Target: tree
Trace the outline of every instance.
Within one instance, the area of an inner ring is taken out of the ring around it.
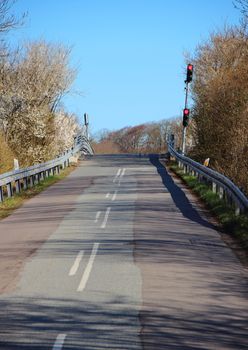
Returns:
[[[181,144],[182,124],[181,118],[171,118],[163,121],[138,125],[133,127],[125,127],[119,130],[112,132],[105,130],[98,135],[94,147],[96,153],[117,153],[164,153],[167,149],[166,143],[167,135],[174,133],[177,147]]]
[[[7,58],[3,59],[1,65],[0,102],[0,116],[2,128],[4,132],[6,141],[17,154],[23,165],[27,163],[43,162],[53,156],[54,152],[51,146],[53,144],[55,133],[54,116],[63,96],[69,92],[76,73],[69,65],[69,61],[71,49],[61,45],[49,44],[42,40],[37,42],[28,43],[14,52]]]
[[[3,135],[0,134],[0,174],[5,172],[10,171],[13,169],[14,160],[15,156],[13,152],[5,141]]]
[[[234,180],[236,184],[248,190],[247,172],[248,168],[248,112],[248,39],[245,27],[229,27],[217,33],[213,33],[210,37],[208,41],[198,46],[192,61],[195,67],[195,78],[192,87],[194,106],[192,112],[196,126],[195,130],[196,144],[192,154],[198,160],[203,161],[205,158],[210,157],[212,167]]]
[[[244,16],[247,17],[248,15],[248,0],[234,0],[234,6],[239,9]]]
[[[52,145],[52,149],[54,150],[54,155],[59,155],[63,153],[64,151],[69,149],[73,147],[74,145],[74,138],[80,130],[79,123],[76,116],[72,114],[66,113],[66,112],[62,110],[55,114],[54,120],[55,134]]]
[[[22,18],[18,18],[14,15],[9,12],[16,1],[16,0],[0,0],[0,33],[5,33],[12,29],[16,28],[17,27],[22,24],[24,19],[26,16],[25,12],[21,17]]]

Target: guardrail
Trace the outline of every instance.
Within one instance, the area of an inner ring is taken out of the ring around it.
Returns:
[[[193,160],[177,152],[169,142],[168,145],[168,149],[170,154],[178,161],[179,167],[183,169],[185,173],[189,173],[194,176],[197,176],[200,182],[206,182],[210,184],[213,192],[218,194],[220,198],[223,198],[226,202],[235,207],[235,211],[236,215],[240,215],[240,214],[248,211],[248,199],[245,195],[230,179],[223,175]]]
[[[5,197],[12,197],[14,193],[19,193],[22,189],[24,190],[28,188],[33,186],[43,180],[47,177],[51,175],[58,174],[61,168],[63,169],[70,164],[70,159],[74,156],[79,153],[88,154],[94,154],[93,150],[86,136],[80,133],[75,137],[74,147],[70,150],[67,151],[62,155],[54,159],[47,162],[31,166],[27,168],[11,171],[0,175],[0,202],[4,201]]]

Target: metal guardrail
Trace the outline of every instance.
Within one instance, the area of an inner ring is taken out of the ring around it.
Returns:
[[[72,149],[67,151],[62,155],[54,159],[44,163],[34,165],[29,167],[8,172],[0,175],[0,202],[3,202],[6,196],[8,197],[12,197],[14,193],[20,193],[21,189],[25,190],[26,189],[33,186],[43,180],[47,177],[54,174],[59,173],[61,168],[63,169],[70,164],[70,159],[74,156],[79,153],[88,154],[94,154],[93,150],[87,138],[84,133],[84,129],[75,137],[74,146]]]
[[[220,198],[223,198],[227,202],[235,206],[236,215],[248,211],[248,199],[245,195],[230,179],[223,175],[195,161],[177,152],[169,142],[168,145],[168,149],[170,154],[175,157],[179,164],[179,167],[183,168],[185,173],[190,173],[193,175],[198,177],[199,181],[207,182],[211,184],[213,192],[218,194]]]

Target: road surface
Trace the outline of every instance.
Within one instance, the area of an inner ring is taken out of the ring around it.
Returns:
[[[170,350],[223,349],[248,349],[248,332],[247,271],[224,242],[190,192],[168,174],[156,156],[145,158],[124,155],[120,156],[95,156],[81,162],[78,168],[68,177],[27,202],[9,217],[0,221],[0,349],[33,349],[67,349],[98,350],[102,349],[149,350],[166,349]]]

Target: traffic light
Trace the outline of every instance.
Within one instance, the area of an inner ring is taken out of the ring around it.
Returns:
[[[190,110],[187,108],[186,107],[183,111],[183,126],[186,127],[188,126],[189,122],[189,118]]]
[[[184,82],[189,83],[192,81],[193,75],[193,66],[192,64],[188,64],[187,67],[187,72],[186,81]]]

